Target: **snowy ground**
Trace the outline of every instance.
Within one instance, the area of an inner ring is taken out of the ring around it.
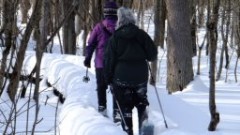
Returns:
[[[83,58],[78,56],[64,55],[53,54],[55,55],[46,54],[43,63],[44,65],[42,69],[49,69],[47,70],[42,70],[46,77],[41,83],[41,106],[39,119],[43,118],[37,127],[37,134],[42,135],[55,134],[55,123],[56,125],[56,131],[60,131],[65,134],[69,133],[77,135],[99,135],[100,132],[111,131],[109,135],[113,132],[120,135],[124,134],[119,126],[114,125],[111,120],[103,117],[96,111],[97,105],[96,90],[94,71],[94,67],[89,70],[90,82],[84,83],[81,78],[86,74],[86,70],[82,63]],[[240,94],[239,83],[235,83],[232,73],[228,77],[227,82],[223,79],[216,83],[216,101],[221,120],[215,132],[208,132],[207,128],[210,120],[208,106],[208,99],[209,81],[207,72],[207,66],[203,67],[201,71],[201,75],[195,76],[194,81],[182,92],[178,92],[171,95],[168,95],[166,91],[164,74],[166,70],[163,58],[161,65],[162,69],[160,73],[157,89],[161,102],[168,127],[168,129],[166,129],[157,98],[155,88],[149,85],[148,97],[150,102],[149,112],[150,118],[150,122],[154,123],[155,127],[155,135],[239,135],[240,131]],[[21,108],[26,108],[26,103],[29,98],[21,99],[20,98],[18,106],[20,114],[17,118],[17,130],[19,134],[23,134],[26,129],[26,110]],[[52,88],[46,88],[45,79],[47,78],[52,82],[56,81],[55,86],[59,88],[67,98],[63,105],[59,104],[58,109],[56,112],[57,102],[57,97],[52,94]],[[2,113],[9,109],[9,102],[4,103],[7,99],[7,95],[3,95],[0,101],[1,116],[0,131],[4,131],[4,119]],[[111,94],[108,92],[108,112],[111,116],[112,109],[111,98]],[[25,66],[30,71],[34,59],[29,56]],[[135,109],[134,111],[134,130],[136,135],[137,135],[137,114]],[[33,120],[34,114],[34,107],[30,109],[29,124],[30,125]],[[55,120],[55,115],[57,115],[59,119]],[[31,126],[28,125],[28,130],[31,130]],[[31,102],[30,106],[35,103]],[[203,64],[208,62],[203,61]]]
[[[82,79],[86,72],[86,68],[82,65],[83,61],[83,57],[79,56],[64,55],[60,55],[59,44],[57,38],[54,42],[54,47],[53,49],[56,54],[45,54],[43,59],[42,68],[43,79],[41,83],[40,100],[40,105],[39,120],[41,120],[37,126],[35,135],[97,135],[123,135],[125,134],[120,127],[114,124],[110,117],[109,119],[102,116],[97,112],[97,102],[95,77],[94,67],[89,70],[90,82],[84,83]],[[149,121],[155,125],[155,135],[240,135],[240,83],[235,81],[233,71],[235,61],[233,56],[231,60],[230,68],[228,72],[228,77],[225,83],[225,70],[223,70],[221,80],[216,83],[216,98],[217,110],[219,111],[221,119],[216,131],[212,132],[208,132],[207,128],[210,120],[208,104],[209,92],[208,63],[208,59],[203,52],[201,64],[201,74],[197,76],[195,75],[194,79],[184,91],[175,93],[171,95],[167,95],[166,84],[166,54],[160,49],[159,56],[159,66],[157,90],[160,97],[161,103],[168,127],[166,128],[159,105],[154,87],[149,85],[148,96],[150,102],[149,113]],[[19,135],[27,134],[26,129],[30,135],[35,112],[34,101],[30,98],[30,87],[28,87],[28,91],[26,98],[18,100],[17,109],[16,134]],[[11,105],[7,95],[4,92],[0,99],[0,135],[5,129],[8,114],[11,109]],[[52,82],[56,88],[63,93],[66,99],[64,104],[58,103],[58,99],[53,93],[53,88],[46,87],[46,79]],[[24,66],[26,75],[30,72],[34,65],[35,59],[32,52],[28,52],[26,58]],[[112,109],[111,94],[110,91],[107,95],[108,101],[108,112],[111,117]],[[137,124],[137,114],[134,108],[134,129],[135,135],[138,135]],[[153,35],[152,23],[148,31],[151,36]],[[193,59],[193,65],[197,65],[196,56]],[[33,50],[34,46],[30,45],[27,50]],[[194,73],[196,73],[196,66],[194,66]],[[30,44],[35,44],[31,39]],[[82,41],[78,41],[79,47]],[[9,128],[8,133],[13,129]],[[204,36],[200,36],[199,41]],[[30,107],[29,111],[25,109]],[[27,103],[30,99],[30,104]],[[240,75],[238,70],[238,77]]]

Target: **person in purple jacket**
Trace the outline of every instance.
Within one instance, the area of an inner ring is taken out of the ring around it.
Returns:
[[[114,2],[109,2],[109,1],[105,3],[104,8],[104,19],[97,23],[93,29],[90,35],[86,49],[86,54],[84,62],[84,65],[88,68],[92,67],[91,66],[91,61],[94,50],[95,52],[95,66],[97,85],[98,106],[98,111],[104,115],[105,116],[107,116],[106,105],[106,94],[107,86],[108,86],[104,78],[103,65],[104,51],[104,47],[107,41],[113,33],[115,30],[117,19],[117,11],[118,7],[116,3]],[[117,114],[117,108],[115,104],[114,106],[113,117],[115,118]]]

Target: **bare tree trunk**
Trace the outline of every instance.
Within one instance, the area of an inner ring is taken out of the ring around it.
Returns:
[[[54,6],[52,7],[55,7],[51,10],[53,10],[52,12],[53,18],[52,16],[53,20],[52,18],[53,21],[53,32],[55,32],[54,30],[55,30],[59,27],[60,23],[60,20],[63,20],[63,13],[60,11],[64,11],[62,9],[62,4],[60,4],[59,0],[53,0],[54,2]],[[60,45],[60,51],[62,55],[63,53],[63,47],[62,42],[59,31],[57,31],[57,33],[56,33],[58,37]]]
[[[178,91],[182,91],[189,83],[189,82],[193,80],[192,58],[192,53],[191,32],[190,22],[189,5],[189,1],[187,0],[173,0],[169,1],[170,0],[166,1],[166,5],[168,14],[168,32],[167,43],[168,41],[167,65],[168,69],[167,70],[167,88],[169,92],[170,93]]]
[[[102,6],[103,8],[102,4],[102,0],[91,0],[91,4],[90,2],[91,7],[92,21],[92,27],[91,25],[92,29],[103,17],[103,15]]]
[[[139,2],[138,9],[137,18],[137,22],[138,26],[142,29],[144,29],[144,5],[143,0],[140,0]]]
[[[163,11],[161,7],[165,7],[163,5],[164,1],[162,0],[156,0],[154,6],[155,4],[154,9],[155,11],[154,12],[155,16],[154,14],[154,24],[155,28],[154,35],[154,42],[156,46],[162,45],[162,47],[164,43],[164,38],[163,39],[163,40],[161,40],[162,36],[164,37],[164,36],[165,30],[160,30],[163,28],[160,26],[165,26],[165,20],[166,19],[162,20],[161,21],[162,17],[163,13],[162,14]],[[156,60],[151,63],[152,76],[153,75],[150,79],[150,84],[155,85],[156,85],[157,71],[157,66],[158,60]],[[164,23],[164,24],[162,24],[160,23]]]
[[[206,3],[207,0],[198,0],[198,25],[199,27],[203,27],[204,26],[204,22],[205,18],[204,20],[204,14]]]
[[[15,101],[15,97],[19,82],[19,79],[21,71],[24,58],[27,46],[29,40],[34,26],[39,23],[40,18],[38,18],[38,14],[40,14],[41,8],[41,1],[39,0],[37,0],[35,5],[34,8],[32,15],[29,21],[22,39],[21,42],[19,50],[17,53],[17,59],[15,64],[13,68],[13,72],[11,73],[15,74],[10,78],[10,82],[8,88],[9,93],[11,101]]]
[[[166,14],[167,14],[166,11],[166,5],[164,0],[160,0],[160,9],[158,9],[160,13],[160,17],[158,21],[159,21],[159,28],[160,26],[159,31],[160,31],[159,34],[159,39],[160,47],[163,48],[164,48],[165,33],[165,28]],[[155,23],[157,23],[156,21]]]
[[[235,5],[238,5],[237,8],[233,8],[233,26],[232,30],[234,35],[233,34],[234,39],[234,43],[236,46],[237,50],[236,50],[239,57],[240,55],[240,1],[236,0],[234,2]]]
[[[13,0],[9,0],[9,1],[4,0],[3,2],[2,0],[3,8],[3,26],[2,28],[5,35],[5,45],[6,47],[3,52],[3,57],[1,62],[0,79],[0,84],[1,90],[0,95],[1,95],[4,89],[3,86],[4,76],[6,68],[7,62],[7,58],[13,45],[12,43],[13,27],[14,16],[14,12],[11,12],[12,9],[13,11]]]
[[[10,0],[9,1],[5,0],[3,2],[2,0],[3,8],[3,28],[2,26],[3,31],[2,31],[5,35],[5,44],[4,46],[6,47],[3,52],[3,57],[1,62],[0,79],[0,86],[1,90],[0,91],[0,95],[1,95],[4,89],[6,82],[6,80],[4,80],[4,75],[6,71],[10,71],[9,70],[13,57],[10,57],[9,64],[7,64],[9,53],[12,52],[11,56],[12,56],[16,48],[16,41],[17,33],[16,18],[16,14],[18,3],[18,1]],[[9,65],[8,69],[7,70],[7,65]]]
[[[62,11],[62,4],[60,4],[59,0],[53,0],[53,3],[54,5],[51,12],[52,12],[53,29],[55,30],[59,25],[60,20],[63,20],[63,15],[61,11]]]
[[[210,69],[209,74],[210,80],[209,97],[209,108],[211,116],[211,121],[208,128],[209,131],[215,131],[220,118],[219,114],[216,110],[215,95],[215,74],[216,58],[217,40],[218,33],[217,32],[218,17],[218,13],[220,2],[219,0],[215,1],[214,2],[213,11],[209,22],[207,26],[209,33],[209,39],[210,39],[209,43],[210,47],[209,46],[210,58]]]
[[[76,13],[72,12],[69,18],[65,23],[63,27],[63,39],[64,53],[67,54],[76,54],[76,42],[75,25],[75,14]],[[64,16],[66,16],[68,14],[69,10],[72,6],[76,6],[73,4],[77,4],[72,2],[75,2],[72,0],[64,0],[63,2],[64,12]]]
[[[13,58],[14,57],[11,57],[13,54],[16,49],[16,36],[17,38],[16,31],[17,27],[16,26],[16,16],[17,6],[19,1],[11,0],[6,0],[1,2],[3,2],[3,31],[5,35],[5,44],[6,48],[3,52],[3,57],[1,65],[1,85],[0,83],[1,91],[1,95],[3,91],[5,84],[3,84],[4,76],[5,72],[6,72],[10,69],[7,69],[7,61],[9,53],[12,52],[11,56],[10,55],[9,65],[11,65]],[[16,122],[17,124],[16,117],[16,103],[14,102],[12,102],[12,104],[10,112],[7,123],[3,132],[3,134],[7,134],[6,133],[10,124],[12,124],[11,126],[12,130],[12,134],[16,134]],[[8,92],[10,93],[9,89]]]
[[[206,25],[208,25],[210,20],[210,16],[211,10],[210,1],[212,0],[207,0],[207,18]],[[207,29],[207,36],[208,34],[207,38],[206,51],[206,55],[208,55],[209,51],[209,39],[210,41],[209,37],[209,33]]]
[[[36,80],[33,98],[34,98],[36,104],[35,109],[35,117],[33,126],[32,131],[32,135],[34,135],[35,130],[38,123],[39,123],[38,119],[39,109],[40,111],[39,100],[39,96],[40,78],[40,72],[41,64],[43,53],[45,49],[45,42],[47,39],[48,31],[48,27],[49,9],[48,11],[49,1],[47,0],[43,0],[42,3],[43,7],[39,7],[42,9],[43,9],[43,14],[39,28],[40,28],[40,36],[37,43],[36,56],[37,59],[36,64]],[[41,18],[41,16],[38,17]],[[41,15],[40,13],[39,15]]]
[[[38,99],[38,95],[39,95],[38,93],[40,77],[39,72],[40,74],[40,65],[43,53],[45,49],[45,44],[44,44],[47,39],[48,31],[49,12],[48,9],[49,8],[48,5],[50,4],[48,0],[43,0],[42,2],[42,6],[43,5],[41,9],[42,9],[42,12],[40,12],[44,15],[38,14],[40,15],[39,18],[41,18],[40,23],[40,27],[39,25],[40,31],[40,36],[37,43],[36,55],[37,60],[36,65],[36,81],[35,85],[34,98],[36,102]]]
[[[238,82],[237,75],[238,75],[237,72],[238,62],[240,58],[240,6],[239,6],[238,7],[236,10],[235,8],[233,14],[237,17],[234,17],[234,21],[233,28],[235,34],[234,35],[235,43],[237,47],[235,48],[237,48],[236,52],[237,50],[237,58],[234,71],[235,77],[235,81]],[[237,5],[238,5],[240,5],[240,2],[239,1],[235,1]]]
[[[225,3],[223,3],[223,10],[221,20],[222,20],[221,23],[222,23],[221,26],[221,35],[223,40],[223,44],[221,50],[220,57],[219,66],[216,79],[218,81],[220,78],[222,70],[223,61],[224,47],[225,43],[225,39],[224,32],[225,34],[224,30],[224,26],[226,13],[226,8],[225,4],[226,4],[226,0],[224,0]]]
[[[2,28],[3,15],[2,16],[3,10],[3,6],[4,8],[3,3],[4,5],[4,0],[0,0],[0,14],[1,12],[0,17],[0,25]]]
[[[89,22],[89,19],[87,11],[89,10],[85,10],[84,13],[84,18],[85,22],[82,23],[84,23],[83,30],[84,32],[82,37],[83,41],[83,52],[82,53],[84,57],[86,52],[85,51],[87,43],[87,37],[89,30],[87,23]],[[86,4],[88,7],[89,3],[88,2],[84,4]]]
[[[196,56],[197,54],[196,39],[196,32],[197,28],[196,17],[196,5],[195,0],[191,0],[191,8],[192,12],[191,16],[192,14],[191,19],[191,30],[192,44],[192,48],[193,48],[192,52],[192,56]]]
[[[89,1],[86,0],[86,1],[81,2],[79,5],[79,9],[78,9],[80,13],[79,13],[81,29],[83,30],[82,39],[83,41],[82,48],[83,46],[82,51],[82,55],[85,56],[85,50],[87,43],[87,36],[90,30],[91,25],[88,24],[90,24],[90,20],[92,16],[89,14],[90,4],[89,6]]]
[[[217,75],[216,80],[219,80],[221,76],[223,64],[223,56],[225,51],[226,64],[225,66],[226,70],[229,64],[229,57],[227,44],[228,42],[229,32],[230,18],[231,8],[231,4],[229,0],[225,0],[223,5],[224,5],[223,7],[222,20],[221,33],[223,41],[223,43],[221,51],[219,67]],[[226,30],[226,31],[224,30],[225,28]],[[226,21],[226,25],[225,23]],[[229,7],[226,7],[227,6]],[[227,34],[224,34],[225,33]]]
[[[198,51],[199,52],[198,55],[198,60],[197,71],[197,75],[200,75],[200,69],[201,63],[200,65],[201,61],[202,49],[205,43],[207,37],[207,33],[206,33],[203,40],[202,44],[197,48],[199,48]]]
[[[44,1],[46,0],[43,0],[43,4],[44,6],[42,7],[42,11],[40,12],[44,15],[42,17],[39,25],[40,29],[40,34],[41,34],[42,34],[41,30],[42,30],[44,26],[44,37],[42,37],[45,42],[47,40],[47,36],[50,35],[51,32],[53,32],[52,19],[52,14],[54,13],[51,13],[51,8],[52,4],[50,0]],[[50,45],[43,51],[47,52],[51,52],[50,47]],[[41,36],[42,36],[42,35],[39,35]]]
[[[29,1],[30,0],[20,0],[20,10],[22,14],[22,19],[21,23],[27,23],[28,17],[28,12],[31,7],[31,5]]]
[[[236,61],[234,70],[235,82],[238,82],[237,73],[238,62],[240,57],[238,56],[237,60]]]

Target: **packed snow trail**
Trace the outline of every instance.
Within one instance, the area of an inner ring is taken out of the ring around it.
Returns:
[[[148,87],[148,98],[150,103],[149,114],[149,120],[155,125],[154,135],[239,135],[240,129],[240,97],[239,84],[232,81],[229,75],[228,84],[223,81],[218,81],[216,84],[216,100],[217,108],[220,113],[220,118],[221,120],[215,132],[208,132],[207,128],[210,119],[209,115],[208,100],[208,74],[195,77],[193,81],[187,87],[184,91],[168,95],[166,91],[165,84],[158,85],[158,91],[165,116],[169,128],[166,130],[154,88],[150,84]],[[45,83],[46,79],[51,80],[55,87],[67,97],[64,104],[60,106],[59,111],[58,127],[63,133],[70,134],[68,132],[78,135],[96,135],[105,132],[108,134],[125,134],[120,127],[115,125],[111,120],[104,117],[96,111],[97,105],[95,74],[94,68],[91,68],[89,73],[90,79],[89,83],[85,83],[81,80],[86,73],[86,69],[82,64],[82,57],[69,55],[60,55],[44,54],[44,56],[41,68],[41,74],[45,76],[41,82],[41,86],[43,90],[46,88]],[[44,129],[49,130],[49,134],[55,134],[51,124],[54,124],[54,118],[56,99],[52,93],[41,91],[40,99],[41,105],[41,118],[46,118],[38,124],[38,131],[45,131]],[[33,53],[27,54],[24,64],[24,73],[29,74],[32,70],[32,69],[36,60],[34,51]],[[135,135],[138,135],[137,124],[137,113],[135,108],[133,111],[134,131]],[[112,102],[111,100],[112,96],[110,92],[108,92],[108,108],[109,116],[111,116]],[[21,131],[25,129],[22,123],[24,119],[18,122],[18,130]],[[49,98],[46,106],[44,104],[47,95]],[[21,101],[25,101],[25,99],[21,99]],[[0,106],[3,107],[4,104]]]

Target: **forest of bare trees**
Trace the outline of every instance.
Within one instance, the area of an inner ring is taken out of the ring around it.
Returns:
[[[149,20],[154,23],[155,29],[153,38],[156,45],[160,49],[167,48],[167,89],[170,94],[177,91],[182,91],[193,79],[194,74],[193,70],[192,57],[198,56],[198,67],[196,75],[201,74],[200,70],[202,49],[205,48],[207,50],[205,55],[209,55],[210,63],[209,77],[210,81],[210,88],[209,107],[212,118],[209,126],[209,130],[214,131],[219,120],[219,115],[216,111],[215,99],[215,82],[221,78],[223,68],[228,69],[230,60],[229,48],[234,49],[237,55],[237,59],[235,67],[235,81],[238,81],[237,70],[237,66],[240,55],[240,0],[142,0],[114,0],[121,6],[126,6],[133,9],[136,14],[136,18],[138,26],[147,31],[148,28],[144,24],[149,23]],[[38,98],[39,82],[41,81],[40,66],[43,53],[52,53],[53,45],[53,39],[59,40],[62,54],[67,54],[76,55],[77,45],[77,37],[81,35],[82,43],[80,46],[82,51],[81,55],[84,55],[84,49],[86,45],[87,36],[95,24],[103,18],[102,11],[103,3],[107,0],[0,0],[0,42],[2,53],[0,71],[0,97],[4,89],[7,89],[9,96],[13,103],[15,102],[16,93],[20,86],[20,81],[26,81],[35,85],[33,100],[38,104]],[[36,54],[37,61],[31,74],[23,74],[22,69],[23,60],[31,37],[36,41],[34,50]],[[158,60],[150,64],[154,76],[150,83],[155,85],[157,80]],[[204,39],[200,42],[196,33],[200,29],[206,31]],[[220,59],[216,60],[216,51],[220,51],[221,55]],[[25,27],[19,27],[18,23],[25,24]],[[220,60],[220,65],[216,65],[216,61]],[[36,115],[40,109],[36,106]],[[223,42],[217,42],[220,37]],[[24,91],[22,91],[22,97],[24,97]]]

